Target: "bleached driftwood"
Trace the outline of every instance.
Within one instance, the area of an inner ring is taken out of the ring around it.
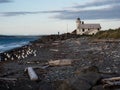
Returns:
[[[72,60],[67,59],[64,59],[60,60],[53,60],[48,62],[49,65],[52,66],[58,66],[71,65],[72,64]]]
[[[57,42],[52,43],[52,45],[59,45],[59,41],[55,41]]]
[[[56,52],[60,51],[57,49],[50,49],[50,51]]]
[[[110,78],[102,79],[102,82],[105,84],[104,87],[111,86],[113,86],[120,85],[120,77],[114,77]]]
[[[120,82],[120,77],[114,77],[110,78],[102,79],[102,82],[109,81],[118,81],[119,80]]]
[[[9,81],[16,81],[18,79],[14,78],[4,78],[0,77],[0,80]]]
[[[28,67],[27,70],[28,70],[28,74],[30,78],[30,80],[34,81],[38,80],[38,76],[37,75],[33,69],[32,67]]]
[[[110,82],[112,81],[106,81],[106,84],[105,82],[104,87],[115,86],[119,86],[120,85],[120,81]]]

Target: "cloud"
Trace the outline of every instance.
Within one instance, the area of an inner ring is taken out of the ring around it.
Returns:
[[[90,2],[83,5],[78,5],[74,7],[77,8],[83,8],[97,6],[101,6],[114,4],[118,4],[119,3],[120,5],[120,0],[99,0],[101,1],[95,0],[94,2]]]
[[[60,10],[44,11],[40,11],[28,12],[24,11],[12,12],[1,12],[0,14],[3,16],[16,16],[23,15],[38,14],[45,14],[50,13],[48,14],[55,15],[51,17],[57,19],[65,19],[69,20],[74,19],[78,17],[82,18],[83,19],[120,19],[120,4],[119,0],[103,0],[99,1],[95,0],[94,2],[83,4],[85,5],[80,5],[76,4],[76,5],[69,8],[70,9]],[[54,13],[56,14],[53,14]]]
[[[76,19],[74,18],[79,17],[83,19],[119,19],[120,17],[120,8],[119,10],[120,6],[114,6],[108,9],[104,9],[94,10],[88,10],[74,11],[68,10],[70,11],[59,13],[59,15],[54,16],[54,18],[61,19]]]
[[[44,13],[44,14],[51,13],[62,13],[66,11],[64,10],[55,10],[53,11],[36,11],[30,12],[24,11],[10,12],[0,12],[0,15],[3,16],[7,17],[14,16],[27,15],[33,14],[37,14]]]
[[[108,0],[110,1],[106,0],[96,1],[98,0],[95,1],[90,3],[87,3],[83,5],[77,5],[72,7],[64,12],[57,13],[59,14],[53,17],[59,19],[76,19],[74,18],[79,17],[83,19],[120,19],[120,8],[119,10],[120,6],[120,1],[118,0]]]
[[[6,12],[0,13],[2,16],[8,16],[6,17],[13,16],[25,15],[30,14],[38,14],[40,12],[29,12],[23,11],[20,11],[16,12]]]
[[[11,2],[11,0],[0,0],[0,3],[6,3]]]
[[[38,11],[32,12],[22,11],[18,11],[16,12],[1,12],[0,15],[3,16],[7,17],[14,16],[26,15],[33,14],[46,13],[50,13],[52,12],[44,11]]]

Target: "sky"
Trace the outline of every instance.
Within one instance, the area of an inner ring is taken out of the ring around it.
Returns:
[[[78,17],[83,21],[86,23],[98,23],[102,26],[101,30],[114,29],[120,27],[120,0],[0,0],[0,35],[37,35],[54,34],[58,34],[56,33],[60,32],[60,34],[68,32],[71,32],[76,29],[76,24],[75,22]]]

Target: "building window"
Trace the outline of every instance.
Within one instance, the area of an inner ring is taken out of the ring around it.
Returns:
[[[86,31],[84,30],[86,29],[82,29],[82,32]]]
[[[89,28],[88,30],[90,30]]]

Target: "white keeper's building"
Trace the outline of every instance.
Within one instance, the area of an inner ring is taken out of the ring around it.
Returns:
[[[81,21],[80,18],[77,18],[76,23],[77,28],[71,33],[75,34],[80,35],[86,34],[84,35],[93,35],[97,33],[99,30],[100,32],[101,27],[100,24],[85,24],[84,21]]]

